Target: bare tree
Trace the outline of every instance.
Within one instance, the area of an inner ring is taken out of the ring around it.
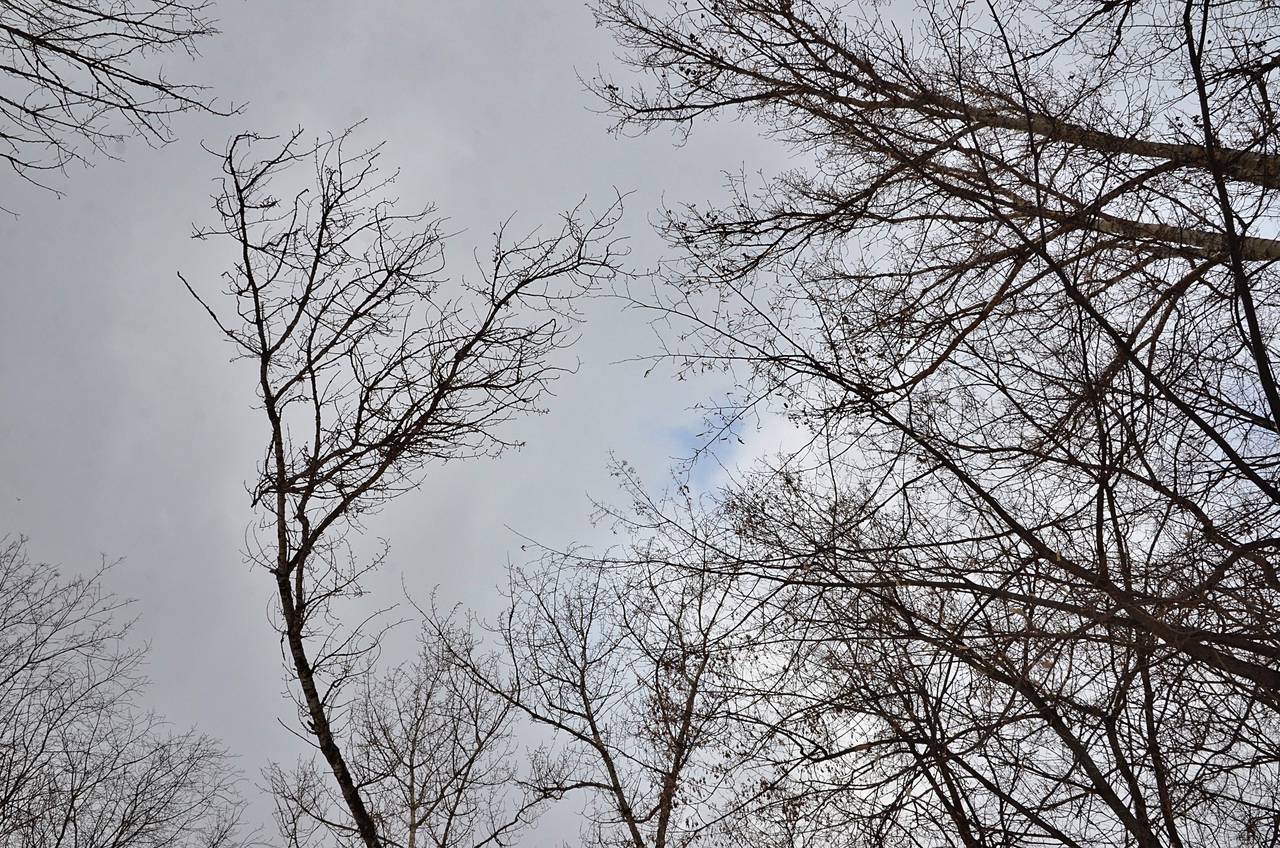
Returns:
[[[492,691],[455,658],[463,654],[487,670],[467,635],[442,621],[438,630],[424,632],[416,660],[364,678],[350,708],[348,762],[384,844],[417,848],[467,848],[505,845],[529,821],[543,795],[522,789],[510,699]],[[275,766],[270,773],[280,827],[291,845],[323,844],[323,835],[345,842],[358,836],[341,811],[346,808],[335,786],[309,761],[289,773]]]
[[[236,836],[240,804],[235,792],[236,774],[224,749],[207,735],[171,731],[160,718],[142,709],[137,700],[146,683],[139,671],[145,652],[126,643],[130,623],[119,618],[126,605],[102,588],[103,569],[87,577],[65,578],[50,566],[29,561],[23,539],[0,541],[0,843],[17,848],[138,848],[168,846],[211,848],[243,844]]]
[[[549,738],[527,781],[543,795],[587,794],[583,834],[586,844],[655,848],[674,848],[724,836],[744,797],[751,798],[752,759],[730,745],[741,685],[732,676],[761,653],[742,626],[756,626],[737,589],[708,575],[705,580],[671,580],[671,565],[677,561],[709,566],[702,557],[715,553],[679,538],[639,535],[624,557],[548,552],[533,564],[512,570],[508,608],[490,632],[501,647],[504,663],[484,665],[467,656],[458,658],[495,695],[506,699]],[[707,575],[708,567],[687,570]]]
[[[620,248],[610,233],[621,211],[617,202],[599,216],[583,218],[578,208],[566,216],[560,233],[510,242],[501,228],[491,254],[479,261],[480,279],[450,285],[443,279],[443,239],[431,211],[397,215],[386,193],[390,178],[378,173],[376,148],[352,153],[349,132],[308,146],[299,131],[282,142],[246,135],[235,137],[223,158],[223,182],[215,201],[220,223],[197,234],[234,244],[237,262],[226,276],[229,309],[195,294],[242,358],[250,361],[267,425],[267,447],[252,494],[262,530],[248,556],[273,578],[285,659],[298,699],[300,721],[326,761],[360,842],[371,847],[391,843],[350,760],[358,737],[344,694],[348,683],[369,673],[376,637],[343,625],[332,613],[335,600],[361,592],[360,577],[382,559],[361,563],[346,542],[362,517],[395,495],[419,484],[428,464],[497,453],[512,444],[501,435],[501,424],[534,410],[549,381],[561,370],[550,358],[568,342],[576,298],[614,271]]]
[[[731,485],[710,509],[719,522],[681,523],[660,502],[641,508],[640,525],[664,522],[722,552],[721,579],[752,575],[772,581],[768,620],[782,628],[772,644],[797,677],[762,713],[812,837],[840,844],[1276,845],[1280,838],[1280,628],[1276,551],[1280,541],[1280,397],[1274,376],[1280,299],[1275,229],[1280,137],[1270,95],[1280,30],[1274,7],[1250,0],[1060,4],[1021,0],[859,8],[813,0],[720,0],[670,4],[601,0],[596,11],[650,83],[631,89],[604,78],[596,86],[627,130],[672,125],[682,132],[717,112],[745,115],[812,163],[754,186],[737,176],[729,204],[669,211],[665,230],[687,260],[654,294],[631,296],[677,328],[670,352],[692,369],[721,364],[741,375],[741,391],[720,407],[718,425],[731,430],[761,407],[786,413],[814,436],[808,448]],[[759,811],[765,835],[783,825],[781,804]]]
[[[171,140],[169,121],[174,114],[190,110],[216,111],[202,86],[170,81],[156,63],[160,56],[178,51],[193,55],[200,41],[216,33],[207,14],[208,0],[5,0],[0,3],[0,156],[21,179],[39,183],[44,172],[63,170],[69,163],[86,161],[85,145],[100,155],[113,156],[115,144],[135,135],[155,144]]]

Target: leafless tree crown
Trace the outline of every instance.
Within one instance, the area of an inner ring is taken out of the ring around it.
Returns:
[[[207,735],[174,731],[139,702],[145,683],[140,670],[145,652],[128,646],[124,603],[103,590],[104,569],[86,577],[65,578],[49,565],[30,562],[24,540],[0,540],[0,844],[16,848],[227,848],[244,844],[236,831],[241,806],[236,794],[236,773],[225,750]]]
[[[737,793],[739,838],[768,844],[905,845],[1274,845],[1280,837],[1280,629],[1277,343],[1280,303],[1275,222],[1280,156],[1270,85],[1277,71],[1277,10],[1261,2],[921,3],[912,9],[789,0],[722,0],[672,3],[601,0],[594,8],[646,80],[633,87],[605,77],[592,83],[625,132],[669,125],[684,133],[717,113],[747,117],[808,163],[773,177],[733,176],[729,203],[667,210],[664,229],[685,260],[654,291],[628,293],[667,329],[668,354],[688,368],[724,367],[740,377],[739,389],[715,410],[718,433],[735,433],[759,409],[776,409],[809,433],[808,446],[740,476],[704,503],[644,498],[618,517],[632,532],[704,554],[662,558],[672,586],[713,576],[758,618],[757,652],[723,681],[738,688],[729,751],[751,750],[771,775]]]
[[[389,679],[371,672],[377,638],[333,619],[333,600],[359,592],[363,569],[344,541],[363,515],[420,480],[426,463],[500,451],[502,423],[537,406],[576,296],[613,269],[612,208],[600,219],[569,215],[559,235],[497,245],[478,282],[452,287],[443,277],[441,234],[430,213],[395,214],[372,151],[350,153],[348,134],[311,145],[239,136],[226,153],[215,235],[237,247],[224,305],[200,301],[253,370],[269,433],[253,499],[263,518],[251,557],[274,577],[286,658],[304,728],[320,750],[334,783],[308,767],[275,776],[282,821],[299,844],[320,832],[363,845],[502,843],[522,820],[525,803],[585,791],[590,842],[636,848],[705,845],[869,846],[1273,846],[1280,843],[1280,384],[1277,380],[1280,142],[1270,91],[1280,49],[1278,10],[1259,0],[1162,0],[1077,4],[1016,0],[861,6],[817,0],[598,0],[592,5],[642,82],[591,81],[622,133],[668,126],[683,134],[717,114],[746,118],[798,156],[796,168],[771,176],[731,175],[727,202],[665,209],[661,227],[679,258],[626,300],[651,312],[679,369],[726,369],[738,384],[710,413],[717,438],[738,433],[763,411],[788,416],[808,440],[698,496],[685,483],[657,498],[622,466],[629,506],[608,512],[626,541],[613,551],[554,553],[513,572],[509,610],[490,629],[498,654],[437,621],[418,664]],[[500,766],[508,719],[519,716],[551,734],[526,773]],[[421,766],[462,756],[475,780],[420,780]],[[519,801],[495,791],[504,780],[520,785]]]
[[[226,304],[193,293],[253,372],[267,427],[267,446],[252,493],[262,519],[250,557],[274,577],[287,668],[296,685],[300,720],[325,760],[346,807],[341,820],[323,822],[370,846],[398,844],[401,837],[423,840],[440,824],[420,783],[396,795],[397,781],[423,779],[416,767],[375,778],[369,772],[381,756],[398,760],[442,739],[417,736],[413,716],[390,717],[377,698],[407,696],[393,681],[384,692],[367,689],[363,707],[350,705],[347,684],[370,676],[377,638],[330,616],[334,600],[361,592],[360,576],[382,559],[359,563],[346,545],[347,535],[369,511],[420,482],[429,463],[498,453],[512,444],[501,427],[515,416],[534,412],[549,383],[563,368],[551,357],[569,342],[578,298],[616,270],[621,244],[611,234],[621,209],[617,202],[595,217],[578,208],[565,215],[560,232],[511,240],[503,225],[489,254],[477,261],[479,277],[451,283],[443,277],[443,236],[432,210],[398,214],[388,193],[391,178],[379,172],[377,148],[352,152],[350,132],[307,145],[299,132],[284,140],[236,136],[222,158],[224,177],[215,200],[219,223],[196,234],[234,244],[235,265],[226,275]],[[467,718],[474,733],[502,735],[506,729],[488,728],[490,704],[466,703],[469,693],[460,687],[448,709],[479,711]],[[469,812],[450,819],[459,827],[441,845],[461,845],[485,816]],[[459,786],[482,795],[492,769],[471,771]],[[311,806],[305,786],[285,806],[287,823]],[[390,738],[378,738],[380,724],[403,722]],[[432,665],[412,672],[426,680],[436,673]],[[477,744],[472,753],[487,756],[488,746]],[[391,802],[409,805],[392,814]]]

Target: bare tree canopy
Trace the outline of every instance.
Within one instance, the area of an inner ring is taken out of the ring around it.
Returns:
[[[729,172],[725,199],[663,209],[658,226],[674,255],[645,278],[619,274],[621,198],[596,214],[580,203],[549,230],[513,236],[509,219],[467,276],[446,269],[444,224],[434,208],[403,208],[377,147],[358,147],[358,128],[325,137],[238,135],[221,151],[212,222],[195,235],[228,251],[222,282],[181,280],[227,342],[260,404],[261,457],[249,490],[255,521],[245,558],[269,579],[296,734],[316,755],[265,772],[282,840],[292,848],[476,848],[516,844],[548,800],[581,799],[584,843],[632,848],[1097,848],[1280,847],[1280,251],[1280,129],[1269,90],[1280,69],[1280,7],[1262,0],[903,0],[590,0],[633,78],[588,81],[621,135],[671,128],[679,139],[718,117],[756,128],[791,156],[783,173]],[[712,443],[784,417],[799,437],[788,451],[654,494],[626,462],[616,466],[627,503],[601,509],[616,546],[550,550],[511,570],[504,612],[486,627],[426,611],[416,657],[384,666],[383,612],[350,613],[389,554],[360,540],[370,516],[446,462],[496,456],[516,444],[508,424],[540,411],[574,338],[581,301],[611,283],[623,306],[650,315],[678,377],[719,370],[734,388],[708,403]],[[66,582],[27,563],[20,543],[0,553],[0,837],[24,845],[219,845],[233,841],[236,808],[220,747],[196,734],[169,734],[136,704],[138,662],[96,577]],[[132,134],[165,141],[172,113],[211,106],[198,88],[164,82],[156,54],[189,49],[210,30],[203,2],[21,5],[0,0],[0,145],[27,180]]]
[[[486,686],[472,670],[489,671],[489,664],[478,658],[474,643],[460,629],[442,624],[443,630],[424,633],[416,659],[361,679],[349,710],[348,762],[383,844],[416,848],[473,848],[512,845],[546,795],[523,781],[510,699]],[[331,780],[312,762],[303,762],[290,772],[274,766],[269,773],[279,828],[291,847],[349,842],[353,835],[343,799]],[[477,659],[477,668],[469,669],[456,660],[461,656]]]
[[[224,749],[207,735],[174,731],[139,703],[145,683],[139,670],[145,653],[126,644],[129,622],[120,618],[125,603],[103,590],[103,570],[87,577],[65,578],[50,566],[29,561],[23,540],[0,540],[0,844],[20,848],[219,848],[243,844],[236,835],[240,804],[235,792],[236,773]]]
[[[154,144],[171,140],[169,118],[185,110],[214,108],[202,86],[170,81],[159,65],[161,57],[178,51],[192,56],[201,40],[214,34],[206,0],[3,0],[0,4],[0,158],[22,179],[41,183],[43,172],[60,170],[73,162],[85,162],[89,152],[112,156],[118,143],[137,135]]]
[[[252,369],[267,426],[267,446],[252,495],[262,519],[250,558],[274,578],[287,671],[296,686],[300,721],[319,749],[347,808],[337,827],[369,847],[390,845],[418,799],[415,789],[402,800],[411,807],[394,815],[385,809],[386,791],[365,781],[351,757],[370,755],[365,734],[381,714],[377,705],[348,710],[347,684],[371,675],[376,638],[331,616],[334,601],[361,593],[361,576],[382,561],[360,562],[345,541],[362,516],[421,481],[428,464],[497,453],[510,446],[500,427],[514,417],[535,412],[549,382],[564,368],[551,358],[569,342],[578,298],[616,271],[621,245],[611,234],[621,212],[620,200],[594,218],[575,208],[555,235],[510,240],[503,226],[489,255],[477,261],[479,278],[450,284],[444,276],[443,237],[431,210],[397,214],[387,193],[391,178],[379,172],[377,148],[352,152],[351,131],[308,145],[299,131],[283,141],[244,135],[234,138],[223,158],[224,180],[215,201],[220,221],[197,237],[226,239],[235,249],[235,265],[226,275],[228,307],[192,292]],[[418,743],[384,739],[385,756]],[[464,786],[489,780],[477,771]],[[428,829],[410,826],[406,832],[426,836]],[[486,714],[471,719],[480,733]]]
[[[487,666],[463,659],[475,677],[514,706],[536,727],[549,732],[556,742],[538,751],[530,781],[544,794],[587,793],[582,831],[585,844],[670,848],[722,833],[723,806],[750,766],[745,757],[729,751],[735,690],[726,686],[727,674],[752,648],[737,595],[705,571],[702,578],[673,583],[663,567],[620,569],[574,555],[548,554],[531,566],[513,571],[509,594],[511,605],[493,631],[505,663]]]
[[[1276,10],[1266,2],[920,3],[913,9],[788,0],[714,0],[673,3],[602,0],[594,8],[646,81],[635,87],[595,81],[623,131],[672,125],[681,133],[720,113],[749,119],[812,163],[772,178],[732,177],[728,204],[668,210],[663,228],[684,259],[653,292],[628,295],[669,329],[669,353],[690,369],[726,367],[741,386],[718,410],[718,426],[732,433],[760,408],[784,412],[811,435],[807,447],[740,477],[704,505],[646,499],[619,515],[630,531],[716,554],[666,559],[672,581],[717,575],[761,621],[760,645],[791,681],[757,680],[746,665],[734,674],[742,699],[734,751],[754,747],[775,771],[740,837],[768,844],[900,845],[1274,845],[1280,838],[1280,585],[1274,560],[1280,552],[1280,398],[1274,373],[1280,310],[1275,202],[1280,156],[1270,89],[1280,35]]]

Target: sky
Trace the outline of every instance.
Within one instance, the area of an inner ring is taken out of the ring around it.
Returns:
[[[365,120],[357,140],[386,143],[384,161],[400,170],[397,192],[409,209],[433,203],[457,234],[445,249],[453,273],[470,271],[472,249],[486,249],[497,223],[516,212],[516,229],[556,225],[556,215],[583,198],[602,208],[616,190],[631,192],[621,232],[630,238],[632,267],[649,268],[663,256],[651,225],[662,204],[721,198],[725,169],[774,172],[791,164],[783,151],[742,123],[703,124],[685,144],[666,134],[619,140],[579,80],[601,67],[621,73],[608,32],[595,28],[589,10],[576,0],[379,2],[260,3],[222,0],[212,8],[220,30],[194,61],[167,60],[169,76],[203,82],[220,101],[242,107],[232,118],[187,114],[173,121],[178,141],[155,150],[136,140],[55,182],[61,197],[4,178],[0,220],[0,534],[26,534],[31,556],[78,573],[121,558],[107,585],[136,602],[134,638],[149,643],[150,704],[178,726],[195,725],[225,742],[251,780],[270,760],[293,762],[301,747],[276,721],[291,716],[267,610],[272,588],[240,556],[252,512],[245,489],[267,434],[253,396],[253,381],[177,280],[177,271],[208,292],[229,262],[226,245],[193,242],[192,225],[211,222],[210,195],[219,164],[201,145],[219,149],[235,132],[285,133],[300,125],[316,136]],[[373,588],[394,603],[402,583],[420,597],[438,587],[439,600],[493,613],[508,561],[520,559],[521,534],[552,545],[597,540],[589,499],[614,497],[609,456],[626,459],[659,487],[672,461],[688,453],[700,419],[692,404],[717,388],[713,382],[673,381],[670,370],[626,361],[656,351],[654,334],[641,314],[603,299],[590,304],[581,339],[566,362],[580,367],[557,383],[546,414],[516,422],[504,434],[528,443],[519,453],[431,470],[422,489],[402,496],[368,522],[368,535],[389,540],[392,557]],[[771,450],[780,433],[772,429],[746,436],[741,455]]]

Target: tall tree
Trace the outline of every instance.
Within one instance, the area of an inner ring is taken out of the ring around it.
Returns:
[[[343,826],[368,847],[393,844],[371,807],[369,792],[352,767],[352,746],[360,744],[344,694],[351,681],[366,679],[377,638],[359,626],[345,627],[334,611],[335,600],[361,593],[361,577],[382,560],[360,561],[346,541],[363,517],[397,494],[419,485],[429,464],[498,453],[511,445],[500,425],[535,410],[550,380],[563,370],[552,358],[569,340],[577,298],[615,272],[620,247],[611,234],[622,208],[615,202],[598,217],[569,212],[558,234],[509,241],[502,227],[476,278],[451,284],[444,278],[443,238],[431,210],[397,214],[386,194],[391,178],[379,172],[377,148],[352,152],[349,132],[307,145],[299,131],[283,141],[237,135],[222,160],[224,178],[215,200],[219,223],[198,233],[234,245],[236,260],[225,277],[228,307],[192,292],[252,370],[268,433],[263,459],[252,492],[261,520],[249,557],[272,578],[286,665],[297,699],[301,726],[314,739],[347,808]]]
[[[686,258],[647,306],[682,327],[672,349],[690,368],[718,362],[742,375],[741,391],[720,408],[724,427],[770,403],[811,432],[809,447],[731,485],[711,508],[719,527],[684,531],[726,551],[720,579],[767,576],[774,647],[796,673],[788,695],[770,694],[761,717],[811,838],[851,844],[1274,845],[1280,838],[1280,577],[1280,394],[1275,373],[1280,306],[1275,190],[1280,186],[1280,138],[1270,94],[1280,37],[1276,8],[1254,0],[1060,4],[1026,0],[857,7],[814,0],[712,0],[666,4],[600,0],[595,10],[648,81],[635,87],[597,81],[624,130],[673,125],[680,133],[722,112],[749,118],[810,163],[760,183],[733,176],[730,203],[669,211],[664,229]],[[656,503],[639,514],[651,526],[665,509]]]

